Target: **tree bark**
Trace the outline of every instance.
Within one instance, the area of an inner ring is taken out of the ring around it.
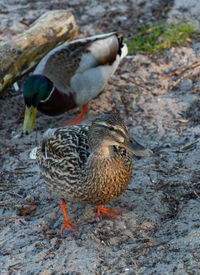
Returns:
[[[69,11],[65,10],[57,10],[53,11],[48,11],[33,23],[25,32],[6,42],[0,44],[0,92],[2,92],[6,87],[14,82],[18,79],[23,75],[33,69],[38,62],[52,49],[58,45],[63,43],[74,39],[77,34],[77,28],[75,20],[73,16]]]

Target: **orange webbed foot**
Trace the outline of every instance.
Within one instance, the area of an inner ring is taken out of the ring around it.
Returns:
[[[78,224],[72,222],[66,221],[63,220],[63,223],[61,231],[61,235],[64,236],[65,229],[67,228],[77,233],[78,232],[75,227],[76,226],[78,226]]]
[[[63,126],[68,126],[75,125],[79,123],[80,123],[80,122],[82,119],[88,107],[88,103],[84,105],[80,114],[75,120],[71,120],[65,121]]]
[[[101,218],[101,216],[107,216],[111,218],[116,219],[118,218],[118,214],[115,213],[115,211],[121,212],[125,210],[122,208],[106,208],[102,205],[101,205],[96,207],[97,209],[97,219],[100,220]]]
[[[61,231],[61,235],[64,236],[65,227],[66,228],[67,228],[73,231],[78,232],[75,228],[76,225],[77,227],[77,224],[73,222],[70,222],[68,219],[66,212],[66,203],[64,199],[61,199],[60,202],[60,204],[63,216],[63,223]]]

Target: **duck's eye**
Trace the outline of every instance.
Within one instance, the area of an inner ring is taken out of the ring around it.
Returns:
[[[115,131],[115,128],[113,126],[109,126],[108,129],[111,131]]]

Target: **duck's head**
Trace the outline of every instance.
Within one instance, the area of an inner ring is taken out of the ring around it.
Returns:
[[[23,88],[23,93],[25,104],[25,113],[23,127],[23,133],[28,134],[30,134],[33,130],[34,125],[36,116],[36,111],[39,104],[46,101],[48,99],[54,88],[54,86],[52,82],[46,77],[42,75],[30,75],[25,81]]]
[[[114,153],[113,146],[119,146],[123,147],[137,156],[143,156],[147,157],[152,155],[152,150],[146,149],[132,138],[129,133],[127,128],[119,117],[109,114],[103,114],[95,120],[93,122],[89,129],[88,138],[89,144],[91,151],[97,154],[104,156],[112,156]]]

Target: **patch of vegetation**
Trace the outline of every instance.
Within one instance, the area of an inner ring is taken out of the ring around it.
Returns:
[[[179,46],[188,45],[191,40],[192,36],[197,32],[194,26],[190,24],[183,23],[174,24],[176,23],[166,24],[159,22],[159,23],[147,25],[141,25],[135,34],[133,32],[133,37],[126,41],[128,45],[129,50],[129,54],[135,54],[136,52],[145,53],[156,53],[168,49],[173,46]]]

